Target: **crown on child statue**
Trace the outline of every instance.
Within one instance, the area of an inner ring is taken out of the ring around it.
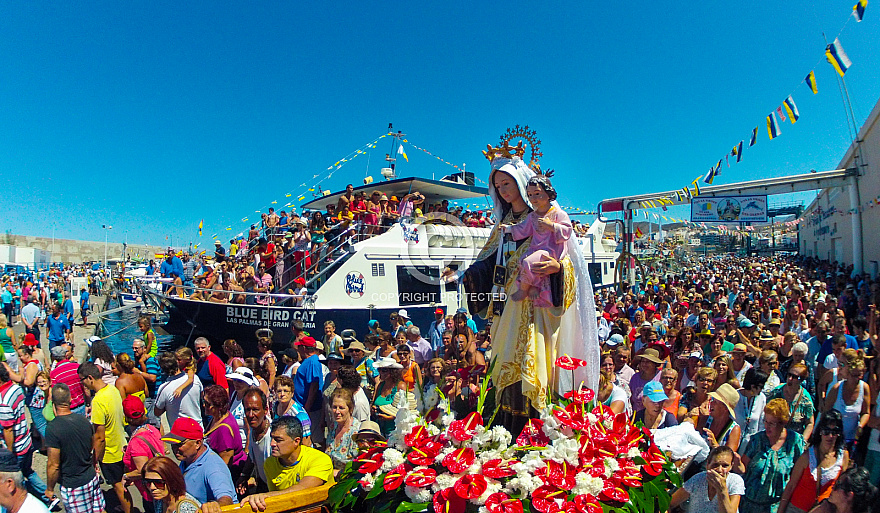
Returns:
[[[529,167],[538,175],[542,175],[549,178],[554,174],[554,170],[542,171],[538,159],[544,155],[540,150],[541,140],[537,138],[536,132],[529,129],[528,125],[521,127],[517,124],[514,128],[508,128],[505,133],[501,135],[499,147],[494,147],[490,144],[487,144],[487,149],[482,152],[485,157],[491,162],[498,158],[513,159],[517,157],[523,160],[525,152],[522,139],[515,147],[510,145],[511,140],[520,137],[524,139],[529,143],[530,155]]]

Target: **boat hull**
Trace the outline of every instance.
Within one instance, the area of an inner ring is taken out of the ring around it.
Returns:
[[[319,340],[323,337],[324,321],[333,320],[338,334],[345,329],[354,329],[360,341],[369,332],[368,325],[370,320],[377,319],[382,329],[390,329],[389,314],[398,312],[397,308],[343,308],[325,309],[308,307],[250,305],[196,301],[150,293],[153,297],[161,303],[168,314],[168,319],[163,329],[170,334],[187,337],[189,343],[197,336],[207,337],[217,348],[225,339],[234,339],[250,354],[256,354],[256,330],[267,327],[273,331],[273,340],[276,347],[287,348],[292,335],[291,325],[296,320],[302,321],[304,330]],[[434,319],[435,305],[406,307],[411,320],[416,326],[427,327]]]

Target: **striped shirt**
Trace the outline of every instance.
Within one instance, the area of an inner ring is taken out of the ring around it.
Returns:
[[[147,381],[148,388],[150,393],[150,396],[155,397],[155,392],[164,382],[166,378],[159,365],[155,357],[150,356],[144,362],[146,373],[156,376],[156,380],[154,384]]]
[[[85,401],[83,389],[77,373],[80,364],[67,360],[69,361],[59,361],[51,371],[50,376],[52,384],[64,383],[69,387],[71,394],[71,410],[84,404]]]
[[[14,437],[14,450],[17,455],[21,456],[25,454],[31,449],[32,445],[30,433],[25,415],[25,397],[21,387],[10,381],[0,387],[0,425],[5,429],[12,428]]]

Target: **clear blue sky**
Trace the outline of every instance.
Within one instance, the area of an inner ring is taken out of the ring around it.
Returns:
[[[0,183],[5,232],[52,236],[103,240],[102,224],[113,224],[110,241],[163,244],[170,234],[176,243],[210,243],[210,234],[226,237],[244,228],[241,219],[268,205],[358,147],[383,133],[390,121],[414,143],[485,177],[488,168],[479,151],[516,123],[531,125],[543,140],[544,167],[556,169],[561,203],[592,210],[604,198],[683,187],[759,126],[759,144],[715,181],[723,183],[834,168],[850,144],[834,70],[823,59],[823,30],[832,40],[846,21],[855,0],[788,3],[756,2],[741,4],[556,3],[386,2],[378,8],[351,3],[80,2],[72,3],[4,2],[0,8]],[[840,38],[853,63],[846,77],[861,125],[880,95],[880,5],[870,3],[863,23],[849,22]],[[770,142],[762,120],[793,91],[802,118],[796,125],[784,124],[782,136]],[[431,157],[409,150],[410,162],[400,164],[403,175],[443,175],[451,170]],[[333,189],[364,178],[368,159],[359,156],[325,183]],[[387,139],[370,154],[369,168],[374,177],[388,148]],[[814,68],[820,93],[814,96],[801,81]],[[204,237],[197,238],[198,220],[205,219]]]

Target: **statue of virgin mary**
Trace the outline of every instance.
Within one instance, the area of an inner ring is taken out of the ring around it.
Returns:
[[[495,363],[491,377],[496,391],[496,400],[500,408],[495,420],[516,436],[530,418],[535,418],[546,405],[551,391],[561,395],[583,384],[594,390],[598,387],[600,356],[593,289],[583,255],[574,237],[567,241],[567,256],[560,261],[550,259],[532,269],[550,278],[553,308],[535,308],[530,300],[515,302],[508,298],[516,291],[521,258],[529,247],[530,237],[516,242],[500,231],[499,224],[513,225],[523,220],[532,209],[527,199],[526,186],[530,178],[537,174],[523,160],[522,142],[516,149],[505,142],[500,149],[491,148],[486,154],[491,163],[488,188],[494,207],[495,224],[488,240],[474,264],[463,273],[462,282],[467,293],[469,312],[491,321],[490,332]],[[583,360],[588,364],[572,372],[556,368],[556,358],[564,355]]]

